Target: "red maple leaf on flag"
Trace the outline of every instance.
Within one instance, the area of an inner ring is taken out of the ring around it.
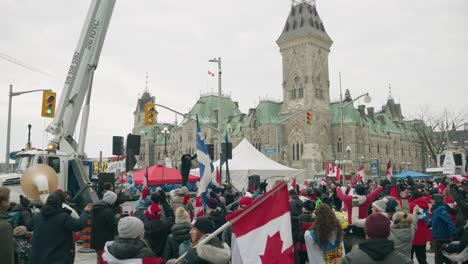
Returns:
[[[294,256],[292,245],[282,253],[283,242],[281,238],[280,232],[278,231],[272,236],[268,236],[264,254],[260,256],[262,263],[274,264],[276,263],[280,264],[287,263],[294,263]]]

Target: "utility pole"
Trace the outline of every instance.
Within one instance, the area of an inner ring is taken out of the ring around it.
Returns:
[[[13,96],[20,96],[18,95],[29,93],[43,91],[52,91],[49,89],[40,89],[27,91],[19,92],[13,92],[13,86],[14,85],[10,84],[9,97],[9,101],[7,127],[7,133],[6,148],[5,163],[7,167],[7,172],[9,172],[9,167],[8,169],[9,164],[10,154],[10,143],[11,123],[12,101]]]
[[[27,149],[31,149],[32,146],[30,138],[31,136],[31,126],[32,128],[31,124],[28,124],[28,139],[26,147]]]
[[[217,57],[219,58],[210,59],[209,62],[214,62],[218,64],[218,102],[217,121],[218,139],[217,150],[217,154],[220,159],[221,147],[222,136],[221,129],[221,119],[222,113],[221,106],[222,86],[221,87],[222,81],[222,76],[221,61],[221,57]]]

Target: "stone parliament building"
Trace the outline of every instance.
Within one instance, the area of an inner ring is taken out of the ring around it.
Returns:
[[[375,111],[373,107],[354,106],[350,92],[346,91],[342,110],[340,102],[331,102],[328,57],[333,42],[327,32],[314,4],[304,2],[292,6],[280,36],[276,42],[282,57],[283,101],[261,100],[255,108],[249,109],[248,113],[243,113],[239,110],[238,103],[228,96],[221,96],[221,128],[227,132],[234,147],[245,137],[260,151],[270,158],[287,166],[304,169],[308,177],[323,173],[324,163],[345,159],[350,161],[345,171],[354,173],[363,163],[369,176],[371,160],[378,162],[378,175],[384,175],[388,160],[392,161],[394,173],[404,170],[424,171],[426,155],[423,144],[419,141],[413,125],[418,120],[408,121],[403,118],[401,107],[389,94],[387,102],[380,111]],[[195,154],[195,122],[186,118],[179,124],[159,124],[148,126],[143,126],[144,105],[149,102],[154,102],[155,98],[146,90],[138,100],[134,116],[133,134],[142,135],[139,163],[148,165],[163,164],[165,157],[164,150],[165,140],[162,128],[166,127],[170,132],[166,138],[167,155],[172,161],[172,166],[179,168],[181,155],[187,153]],[[187,114],[194,119],[197,114],[200,122],[217,127],[218,96],[213,94],[205,94],[200,97]],[[201,125],[202,132],[206,143],[217,144],[217,132]],[[311,126],[306,121],[306,112],[311,112],[313,121]],[[343,119],[344,139],[341,135],[341,119]],[[215,159],[220,156],[215,152]]]

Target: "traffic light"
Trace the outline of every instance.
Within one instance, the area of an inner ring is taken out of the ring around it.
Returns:
[[[307,112],[306,114],[307,124],[311,126],[312,124],[312,114],[311,112]]]
[[[41,116],[44,117],[53,118],[55,115],[56,94],[55,92],[49,91],[45,91],[43,92],[42,107]]]
[[[151,103],[147,103],[145,106],[145,110],[144,123],[145,125],[150,126],[155,125],[156,121],[156,113],[155,104]]]

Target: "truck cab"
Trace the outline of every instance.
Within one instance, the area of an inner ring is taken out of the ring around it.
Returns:
[[[51,167],[57,173],[59,180],[59,188],[66,190],[68,189],[68,177],[64,176],[68,174],[68,162],[69,156],[65,153],[57,151],[56,153],[50,153],[44,150],[26,150],[17,153],[16,156],[14,168],[12,172],[5,174],[0,174],[0,186],[8,187],[11,191],[10,196],[10,200],[13,202],[19,203],[19,196],[24,194],[20,186],[21,178],[26,170],[30,167],[37,164],[45,164]]]

